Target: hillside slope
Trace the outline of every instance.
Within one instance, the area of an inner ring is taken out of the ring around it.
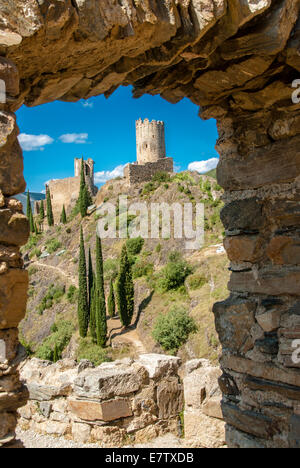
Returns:
[[[222,204],[220,197],[222,193],[215,180],[207,176],[200,176],[196,173],[184,172],[171,178],[165,174],[158,174],[151,182],[131,187],[127,186],[124,179],[116,179],[108,182],[99,191],[95,201],[97,207],[108,201],[117,206],[120,194],[127,195],[130,204],[144,202],[148,205],[165,201],[172,203],[203,202],[205,206],[205,244],[200,251],[185,250],[185,240],[171,238],[161,239],[145,239],[140,252],[132,257],[135,285],[135,314],[132,329],[123,331],[117,319],[108,320],[109,336],[108,346],[105,351],[94,346],[88,338],[84,340],[79,339],[77,327],[77,285],[80,226],[82,223],[87,251],[91,247],[93,263],[96,237],[96,228],[100,216],[95,212],[81,221],[80,216],[72,218],[68,212],[69,221],[67,225],[58,225],[41,234],[32,236],[23,250],[24,259],[29,268],[30,278],[29,298],[26,316],[20,326],[22,340],[28,351],[42,358],[50,357],[55,343],[59,342],[65,357],[80,358],[88,358],[97,363],[107,359],[113,359],[123,356],[131,356],[143,351],[164,351],[152,337],[152,331],[159,314],[165,314],[173,307],[183,307],[195,319],[198,329],[178,351],[183,358],[206,357],[216,361],[218,354],[218,342],[214,327],[213,315],[211,311],[214,300],[225,298],[228,277],[226,256],[222,248],[222,226],[219,218],[219,214]],[[180,288],[162,291],[159,285],[160,277],[173,251],[189,265],[190,271],[184,285]],[[108,294],[110,279],[115,277],[118,267],[118,260],[124,240],[116,239],[104,239],[103,248],[106,294]],[[122,225],[122,217],[118,216],[118,224]]]

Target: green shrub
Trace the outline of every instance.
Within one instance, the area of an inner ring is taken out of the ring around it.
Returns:
[[[40,359],[52,361],[54,360],[54,353],[55,347],[60,359],[63,351],[69,343],[72,337],[74,331],[74,327],[72,323],[67,321],[60,321],[52,326],[53,331],[50,336],[45,339],[42,344],[38,349],[36,353],[36,357]]]
[[[171,179],[170,174],[164,171],[159,171],[155,173],[155,174],[152,178],[152,182],[157,183],[159,184],[164,183],[171,181]]]
[[[196,332],[197,328],[196,324],[193,318],[191,318],[183,307],[174,306],[166,315],[160,314],[157,318],[153,329],[152,336],[162,347],[166,351],[174,353],[184,344],[186,343],[190,334]]]
[[[159,244],[161,243],[157,244],[155,248],[155,252],[159,254],[161,252],[162,248],[161,244]]]
[[[39,306],[38,307],[38,312],[41,316],[42,315],[44,311],[50,309],[55,303],[59,303],[64,295],[65,293],[65,287],[63,286],[56,286],[52,284],[49,289],[47,293],[42,300]]]
[[[96,366],[100,365],[104,362],[110,362],[112,358],[109,358],[107,354],[107,350],[100,347],[92,342],[91,338],[81,338],[77,352],[77,361],[83,360],[87,360],[91,362]]]
[[[207,278],[203,275],[197,274],[190,276],[187,281],[188,281],[188,285],[191,290],[195,290],[199,289],[204,286],[208,282]]]
[[[48,253],[51,254],[57,251],[61,246],[61,242],[54,238],[52,238],[46,242],[46,248]]]
[[[29,255],[30,260],[31,259],[35,257],[35,255],[38,259],[40,257],[42,253],[40,249],[38,248],[34,248]]]
[[[73,285],[71,285],[68,290],[67,295],[67,299],[70,304],[75,304],[77,302],[78,296],[78,289]]]
[[[147,195],[156,190],[156,184],[153,183],[153,182],[150,182],[146,183],[143,189],[142,193],[143,195]]]
[[[161,291],[164,292],[174,289],[177,289],[184,284],[186,278],[191,274],[192,270],[191,266],[184,260],[183,260],[178,252],[174,252],[170,254],[168,263],[162,270],[159,276],[158,281],[158,286]]]
[[[179,181],[188,182],[192,184],[193,185],[195,184],[195,180],[192,176],[192,175],[187,172],[183,172],[175,175],[172,180],[177,182]]]
[[[139,259],[133,266],[132,271],[133,277],[134,279],[142,277],[150,277],[153,273],[154,268],[153,264],[148,262],[144,259]]]
[[[104,262],[103,267],[105,280],[110,281],[112,278],[113,282],[116,278],[118,274],[118,263],[119,265],[118,259],[110,258],[109,258]]]
[[[31,234],[28,241],[26,245],[22,247],[22,252],[26,252],[26,251],[30,250],[37,245],[38,241],[39,240],[37,235],[35,234]]]
[[[140,254],[141,251],[145,242],[143,238],[139,237],[137,238],[133,238],[129,239],[126,241],[126,245],[127,251],[129,255],[136,255]]]

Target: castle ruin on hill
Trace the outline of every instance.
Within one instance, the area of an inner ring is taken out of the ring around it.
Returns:
[[[65,179],[51,180],[47,185],[46,189],[50,190],[53,212],[55,220],[59,220],[64,205],[66,209],[75,204],[79,196],[81,175],[81,169],[82,159],[77,157],[74,161],[74,177],[66,178]],[[84,172],[86,183],[92,196],[97,195],[98,189],[94,183],[94,160],[90,159],[84,161]],[[39,214],[40,208],[40,202],[35,202],[35,214]]]
[[[173,173],[173,158],[166,157],[165,132],[165,126],[163,121],[152,121],[139,119],[136,124],[137,161],[133,164],[127,165],[124,170],[124,175],[129,185],[132,185],[150,180],[157,172],[161,171]]]

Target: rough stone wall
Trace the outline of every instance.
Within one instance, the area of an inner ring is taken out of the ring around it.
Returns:
[[[49,187],[54,217],[55,222],[59,222],[62,210],[64,204],[67,210],[70,206],[75,204],[78,198],[80,187],[80,177],[73,177],[59,180],[54,180],[50,181],[48,185]]]
[[[218,173],[219,182],[226,190],[226,206],[222,215],[226,230],[225,246],[232,261],[231,298],[215,307],[216,322],[223,348],[221,387],[224,395],[223,414],[228,424],[227,439],[230,446],[294,447],[300,444],[299,411],[300,371],[291,360],[291,346],[299,325],[299,168],[300,107],[297,98],[292,103],[293,81],[299,79],[300,67],[300,0],[176,0],[154,0],[150,2],[68,0],[64,1],[2,0],[0,7],[0,79],[5,79],[8,96],[6,107],[1,105],[4,116],[3,137],[1,141],[0,188],[6,198],[24,190],[21,153],[17,141],[13,112],[24,103],[32,106],[56,100],[74,101],[100,94],[108,96],[120,85],[133,85],[135,98],[145,94],[159,94],[174,104],[186,97],[199,106],[202,118],[217,118],[219,127],[218,151],[221,157]],[[19,312],[25,311],[26,298],[14,284],[26,284],[25,273],[19,268],[0,277],[0,287],[5,291],[1,314],[5,316],[6,330],[16,326],[9,321],[14,314],[14,296],[18,296]],[[1,229],[4,233],[3,247],[16,247],[23,242],[20,216],[7,207],[10,203],[7,199],[1,209]],[[11,412],[10,425],[1,429],[2,438],[13,429],[14,416]],[[9,403],[3,403],[3,411],[12,409]],[[8,338],[8,346],[14,346],[12,338]],[[17,381],[11,388],[18,389]]]
[[[147,181],[151,180],[151,179],[157,172],[161,171],[173,173],[173,158],[164,158],[156,162],[152,162],[146,163],[142,165],[134,164],[130,164],[125,167],[124,172],[124,177],[126,178],[129,185],[138,184]]]
[[[72,206],[74,206],[78,198],[80,189],[81,165],[81,159],[75,159],[74,165],[75,171],[75,177],[49,181],[48,186],[50,191],[54,218],[55,222],[59,222],[61,216],[63,204],[67,210]],[[94,183],[94,162],[90,159],[84,162],[86,183],[92,196],[95,196],[98,190]],[[45,200],[44,204],[46,213],[46,206],[47,202]],[[39,212],[37,205],[37,211]]]
[[[160,159],[166,157],[165,130],[164,122],[160,121],[150,121],[146,118],[143,122],[141,119],[136,122],[136,132],[137,154],[137,161],[139,165],[142,165],[149,162],[156,162]]]
[[[226,205],[221,214],[226,231],[225,247],[231,262],[232,275],[229,285],[230,297],[225,301],[214,306],[216,325],[223,347],[221,387],[224,393],[222,407],[225,419],[228,423],[227,438],[229,445],[235,447],[299,447],[300,435],[300,365],[292,361],[293,341],[299,339],[300,293],[300,222],[299,139],[300,127],[299,112],[291,103],[278,109],[261,109],[250,114],[245,109],[264,106],[271,97],[266,91],[263,103],[257,104],[257,93],[250,94],[243,102],[239,120],[232,112],[227,114],[219,126],[220,137],[219,144],[222,149],[222,157],[218,170],[219,183],[226,189],[225,199]]]
[[[55,364],[37,359],[28,360],[20,366],[21,378],[29,393],[29,400],[26,406],[19,410],[20,419],[18,424],[25,429],[32,428],[35,432],[58,436],[68,436],[79,442],[98,442],[104,447],[119,447],[125,444],[147,442],[165,433],[170,432],[179,437],[185,434],[184,446],[211,448],[217,448],[225,446],[225,424],[222,419],[221,402],[221,392],[217,382],[221,372],[219,368],[211,366],[208,360],[202,359],[189,361],[182,366],[179,358],[154,354],[141,356],[135,361],[127,358],[113,363],[105,363],[95,369],[89,361],[82,361],[78,364],[68,358]],[[181,416],[184,408],[184,429]],[[203,430],[199,432],[200,425]]]
[[[16,409],[25,403],[28,395],[26,390],[20,382],[17,368],[20,356],[18,342],[18,325],[25,315],[28,284],[28,274],[24,269],[19,247],[26,243],[29,233],[29,227],[27,219],[22,212],[22,204],[11,196],[24,191],[26,187],[23,176],[23,163],[22,152],[17,139],[18,131],[15,115],[11,111],[9,100],[14,98],[19,92],[19,75],[15,66],[8,60],[0,58],[0,77],[5,84],[9,102],[0,104],[0,448],[5,444],[11,444],[14,440],[14,433],[16,422]]]
[[[29,392],[29,403],[19,410],[21,427],[33,429],[37,432],[58,436],[71,436],[74,440],[82,442],[99,442],[103,446],[118,447],[130,442],[144,442],[167,432],[172,432],[176,435],[180,436],[180,413],[183,409],[183,387],[178,376],[179,358],[160,355],[143,355],[136,361],[129,359],[107,363],[95,368],[87,361],[82,361],[79,365],[71,360],[63,360],[55,364],[34,359],[25,362],[20,369],[21,377]]]

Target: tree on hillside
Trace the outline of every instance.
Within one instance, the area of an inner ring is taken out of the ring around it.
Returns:
[[[104,283],[103,261],[102,246],[101,240],[97,234],[96,239],[96,294],[97,298],[96,311],[96,322],[97,338],[97,342],[99,346],[104,346],[106,342],[107,336],[106,306]]]
[[[40,222],[43,222],[45,217],[44,202],[42,199],[40,202],[40,212],[39,216]]]
[[[60,354],[57,343],[55,343],[53,354],[53,362],[55,363],[59,361],[60,359]]]
[[[117,279],[116,286],[117,300],[118,310],[121,322],[124,327],[128,327],[131,323],[133,315],[134,309],[134,286],[132,276],[131,268],[127,252],[126,245],[124,245],[121,254],[119,274]]]
[[[78,307],[78,314],[79,332],[81,337],[83,338],[87,336],[88,327],[89,323],[89,307],[88,300],[87,281],[86,260],[83,233],[82,227],[81,226],[80,241],[80,245],[79,268],[79,284]]]
[[[80,189],[79,193],[79,197],[77,203],[80,212],[83,219],[87,214],[87,210],[88,208],[92,203],[92,199],[88,188],[86,184],[86,182],[84,170],[84,160],[82,157],[81,170]]]
[[[94,273],[92,259],[91,250],[89,247],[88,266],[88,284],[89,302],[90,306],[92,302],[92,293],[94,282]]]
[[[114,284],[112,279],[111,278],[110,286],[110,290],[108,300],[108,314],[112,319],[115,315],[116,311],[115,297],[114,290]]]
[[[29,190],[28,189],[27,196],[27,217],[29,221],[30,231],[31,233],[35,233],[35,227],[32,210],[31,203],[31,199]]]
[[[96,283],[94,280],[93,285],[91,292],[90,303],[90,320],[89,322],[90,334],[94,343],[97,343],[96,321],[96,314],[97,294]]]
[[[67,218],[65,209],[65,205],[63,205],[61,216],[60,221],[63,224],[67,224]]]
[[[101,240],[97,234],[96,236],[96,280],[97,286],[99,291],[104,291],[104,280],[103,261],[102,244]]]
[[[54,224],[54,219],[52,207],[51,196],[50,190],[51,189],[47,188],[47,218],[49,227],[53,226]]]
[[[107,339],[107,330],[106,309],[105,298],[104,294],[100,292],[96,286],[96,328],[97,342],[98,346],[105,347]]]

